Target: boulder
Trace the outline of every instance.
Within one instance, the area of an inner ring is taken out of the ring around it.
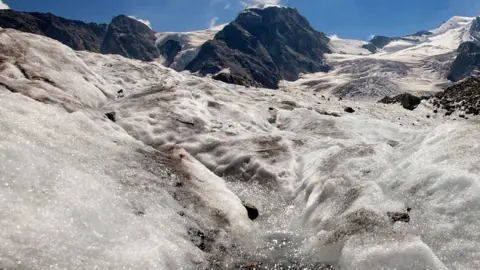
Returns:
[[[408,110],[412,110],[416,109],[421,102],[422,99],[408,93],[403,93],[405,94],[401,94],[394,97],[389,97],[387,96],[380,100],[379,103],[387,104],[400,103],[403,107],[404,108]]]
[[[245,208],[246,208],[248,216],[251,220],[253,220],[257,219],[259,215],[259,211],[258,210],[255,206],[249,203],[245,202],[242,203]]]

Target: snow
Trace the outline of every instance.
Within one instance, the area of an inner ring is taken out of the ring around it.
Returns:
[[[268,3],[263,3],[253,4],[246,7],[246,10],[251,9],[260,9],[273,8],[271,7],[278,8],[288,8],[285,6],[274,3],[270,3],[266,2]],[[277,1],[272,1],[275,2]]]
[[[182,47],[182,49],[175,58],[174,62],[169,66],[174,69],[179,71],[184,70],[188,63],[194,59],[198,53],[199,49],[206,41],[215,39],[213,37],[227,25],[223,24],[207,29],[198,31],[184,32],[164,32],[156,33],[156,42],[157,46],[160,46],[169,40],[178,41]]]
[[[470,17],[454,16],[440,25],[441,26],[435,29],[429,31],[436,35],[441,34],[454,29],[463,28],[463,27],[471,25],[472,21],[476,18]]]
[[[479,213],[480,169],[479,118],[455,121],[432,112],[433,108],[425,101],[414,111],[407,111],[399,105],[383,105],[368,101],[327,99],[313,90],[314,81],[320,92],[365,76],[365,67],[378,76],[388,70],[386,78],[398,84],[399,89],[411,84],[427,87],[440,80],[416,59],[397,56],[393,60],[384,54],[366,56],[333,54],[329,60],[336,64],[332,73],[307,74],[296,82],[283,82],[280,91],[234,86],[163,67],[160,63],[146,63],[116,56],[76,52],[48,38],[3,29],[0,33],[0,57],[5,60],[0,67],[0,224],[0,268],[52,269],[212,269],[211,262],[217,262],[220,269],[230,269],[234,263],[258,259],[275,260],[289,256],[303,262],[326,263],[346,269],[480,269]],[[409,224],[392,224],[386,213],[390,211],[403,212],[412,207]],[[277,255],[269,247],[269,240],[280,235],[293,246]],[[260,210],[258,221],[249,221],[242,200],[254,203]],[[203,231],[207,249],[199,250],[191,234],[192,230]],[[109,121],[103,114],[116,112],[116,122]],[[348,105],[356,110],[352,115],[343,111]],[[124,97],[115,97],[119,89],[124,91]]]
[[[448,67],[448,63],[454,60],[454,54],[461,43],[471,40],[470,29],[474,18],[456,16],[443,23],[439,28],[431,30],[432,35],[418,36],[407,36],[392,41],[382,49],[373,54],[360,47],[368,43],[358,40],[342,39],[335,35],[330,36],[329,46],[333,53],[324,55],[328,64],[333,68],[328,74],[322,73],[304,75],[297,82],[282,82],[281,86],[285,89],[296,89],[301,92],[306,89],[318,92],[326,96],[335,96],[347,89],[352,95],[345,97],[354,100],[364,100],[377,101],[385,95],[392,95],[404,92],[409,92],[420,95],[441,91],[443,86],[449,83],[445,78]]]
[[[354,55],[366,55],[373,54],[368,50],[361,47],[369,43],[364,41],[346,39],[342,39],[335,35],[332,36],[328,38],[330,38],[329,46],[332,51],[332,52],[336,53]]]

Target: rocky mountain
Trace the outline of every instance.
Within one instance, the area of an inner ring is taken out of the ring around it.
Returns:
[[[11,28],[25,32],[46,36],[59,41],[75,50],[82,50],[94,52],[100,52],[102,41],[108,26],[107,24],[85,23],[81,21],[71,20],[59,17],[49,13],[25,12],[20,12],[12,10],[0,10],[0,27],[5,28]]]
[[[312,28],[308,21],[294,9],[276,5],[256,5],[243,10],[232,23],[200,31],[178,33],[172,32],[156,33],[141,22],[123,15],[115,17],[110,24],[85,23],[66,19],[50,14],[20,12],[9,10],[0,10],[0,27],[11,28],[53,38],[74,49],[107,54],[118,54],[125,57],[145,61],[157,61],[163,65],[179,71],[186,70],[232,84],[276,89],[299,79],[301,74],[313,73],[313,82],[300,82],[320,91],[327,92],[343,98],[365,98],[376,100],[386,95],[396,95],[405,92],[422,92],[439,91],[451,81],[457,81],[477,73],[480,68],[477,41],[480,36],[480,18],[472,18],[455,16],[441,24],[438,28],[400,37],[375,36],[370,42],[342,39],[337,36],[328,37]],[[314,83],[320,79],[324,82],[318,84]]]
[[[471,25],[469,33],[471,37],[471,41],[467,41],[461,44],[460,45],[457,51],[457,56],[450,67],[450,71],[448,75],[448,79],[452,81],[456,82],[473,75],[480,75],[480,17],[476,17],[473,21]]]
[[[129,17],[122,15],[115,17],[109,25],[108,29],[103,39],[100,52],[104,54],[118,54],[128,58],[136,59],[144,61],[152,61],[160,56],[160,52],[156,46],[156,39],[155,34],[148,26],[143,23]]]
[[[197,31],[185,32],[164,32],[156,33],[157,38],[156,43],[160,51],[161,55],[160,61],[163,65],[179,71],[185,70],[185,68],[197,55],[202,45],[209,40],[213,40],[216,34],[224,28],[226,24],[220,25],[211,28]]]
[[[146,61],[152,61],[160,55],[159,51],[155,44],[156,37],[154,32],[146,25],[136,20],[123,15],[115,17],[110,24],[105,24],[87,23],[80,21],[66,19],[49,13],[24,12],[20,12],[12,10],[0,10],[0,27],[5,28],[12,28],[21,31],[45,36],[57,40],[75,50],[93,52],[107,54],[118,54],[130,58]]]
[[[480,42],[470,41],[461,44],[457,51],[458,55],[453,62],[450,68],[448,79],[455,82],[459,81],[472,75],[480,74]]]
[[[330,70],[322,55],[331,51],[328,46],[329,39],[322,33],[316,31],[310,26],[309,22],[294,9],[283,7],[267,7],[265,8],[250,8],[240,13],[236,19],[216,34],[214,40],[208,41],[203,45],[195,59],[189,63],[185,69],[202,74],[216,74],[224,70],[229,70],[222,75],[213,77],[231,83],[255,86],[259,85],[269,88],[277,88],[280,80],[297,80],[300,73],[310,73]]]

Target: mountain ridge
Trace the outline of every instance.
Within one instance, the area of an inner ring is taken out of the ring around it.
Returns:
[[[446,79],[456,81],[471,75],[477,74],[480,67],[475,52],[466,52],[464,48],[473,48],[462,43],[478,40],[480,36],[480,18],[455,16],[441,24],[438,28],[400,37],[377,36],[368,42],[335,38],[330,39],[322,33],[313,29],[305,18],[294,9],[276,5],[260,5],[247,8],[239,14],[226,30],[224,24],[207,30],[179,33],[171,32],[157,33],[134,19],[123,16],[114,17],[110,24],[97,24],[65,19],[51,14],[17,12],[10,10],[0,10],[0,27],[9,28],[46,36],[57,40],[76,50],[84,50],[99,53],[111,53],[143,61],[157,61],[178,71],[186,70],[229,83],[258,87],[278,88],[280,81],[294,81],[300,78],[301,74],[327,72],[334,69],[338,55],[352,60],[359,57],[414,63],[419,59],[428,59],[450,53],[455,54],[455,59],[448,60],[450,68],[448,74],[442,77],[438,84],[444,84]],[[279,19],[263,25],[252,26],[267,12],[279,14]],[[124,23],[114,31],[109,26],[120,19]],[[314,47],[310,50],[304,50],[296,40]],[[295,37],[297,33],[304,33],[303,38]],[[251,42],[251,49],[242,46]],[[293,13],[286,16],[280,14]],[[257,40],[248,41],[252,37]]]

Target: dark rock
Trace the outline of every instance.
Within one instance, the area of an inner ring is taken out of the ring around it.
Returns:
[[[449,73],[447,78],[451,81],[456,82],[473,75],[479,74],[480,68],[480,42],[469,41],[461,44],[457,51],[458,55],[451,65]]]
[[[445,114],[445,116],[449,116],[453,114],[453,112],[451,111],[447,111]]]
[[[56,40],[66,45],[75,50],[81,50],[95,52],[100,52],[100,47],[108,26],[107,24],[86,23],[79,21],[66,19],[49,13],[26,12],[22,12],[11,10],[0,10],[0,27],[5,28],[10,28],[25,32],[31,33],[48,37]]]
[[[207,101],[207,106],[212,108],[219,109],[220,109],[222,105],[219,103],[215,101]]]
[[[476,17],[472,24],[471,28],[470,29],[470,35],[475,39],[478,41],[480,41],[480,17]]]
[[[273,107],[269,107],[269,110],[272,111],[275,109]]]
[[[344,110],[345,112],[349,113],[353,113],[356,111],[354,109],[350,107],[346,107]]]
[[[419,31],[412,35],[413,36],[419,37],[424,36],[434,35],[433,34],[433,33],[429,31],[423,30],[421,31]]]
[[[369,42],[370,43],[365,44],[361,46],[362,48],[366,49],[372,53],[376,53],[378,49],[374,44]]]
[[[224,82],[230,84],[234,84],[248,86],[253,86],[255,87],[260,86],[258,83],[248,77],[248,75],[244,74],[241,71],[237,73],[219,73],[213,76],[212,75],[212,79]]]
[[[322,115],[337,117],[338,117],[342,116],[338,113],[336,112],[329,112],[324,110],[316,109],[315,110],[316,112]]]
[[[181,182],[175,182],[174,186],[177,187],[183,187],[183,183]]]
[[[396,103],[400,103],[405,109],[412,110],[416,109],[421,102],[421,98],[412,95],[408,93],[403,93],[405,94],[401,94],[394,97],[389,97],[387,96],[380,100],[379,103],[388,104]]]
[[[110,120],[113,122],[116,122],[116,112],[108,112],[110,113],[106,113],[105,116]]]
[[[394,140],[388,140],[387,143],[389,146],[394,147],[398,146],[399,144],[399,142]]]
[[[396,212],[387,212],[388,217],[390,217],[394,223],[397,222],[402,222],[409,223],[410,219],[410,217],[408,213]]]
[[[461,114],[458,116],[461,118],[465,118],[465,115]]]
[[[216,35],[214,40],[206,42],[201,48],[196,58],[187,65],[186,69],[203,75],[216,73],[225,68],[230,68],[230,75],[213,76],[214,78],[231,83],[252,86],[261,86],[274,89],[278,88],[278,83],[281,79],[290,80],[297,80],[300,73],[310,73],[329,70],[322,55],[329,52],[328,43],[329,39],[322,33],[315,31],[306,19],[298,13],[296,9],[270,7],[263,9],[250,9],[240,13],[236,19]]]
[[[197,247],[201,250],[204,251],[206,250],[207,238],[205,234],[201,231],[197,229],[193,228],[189,228],[188,230],[188,234],[190,237],[190,241]]]
[[[246,208],[248,215],[248,216],[251,220],[255,220],[259,216],[259,212],[257,208],[253,205],[249,203],[243,202],[243,206]]]
[[[432,116],[428,115],[425,117],[429,118]]]
[[[462,110],[466,114],[471,114],[478,115],[480,111],[480,78],[470,77],[448,88],[444,91],[436,94],[435,98],[439,101],[439,107],[443,107],[444,109],[448,111],[446,115],[450,115],[456,110]]]
[[[145,212],[143,211],[138,210],[134,212],[135,215],[140,216],[144,216],[145,214]]]
[[[123,98],[124,97],[124,93],[123,89],[121,89],[117,91],[117,98]]]
[[[178,41],[174,40],[167,40],[167,41],[163,43],[164,44],[158,46],[158,48],[161,54],[165,59],[165,61],[164,65],[166,66],[170,66],[174,62],[175,58],[180,51],[182,50],[182,46],[181,45]]]
[[[437,112],[438,114],[438,110],[435,109],[433,112],[436,114]]]
[[[379,48],[381,49],[387,45],[391,42],[395,40],[395,38],[388,37],[384,36],[375,36],[368,42],[372,44],[377,48]]]
[[[146,25],[136,20],[121,14],[120,16],[114,17],[107,30],[101,46],[100,52],[104,54],[117,54],[129,58],[145,61],[152,61],[160,56],[160,53],[155,43],[156,41],[155,33]]]

